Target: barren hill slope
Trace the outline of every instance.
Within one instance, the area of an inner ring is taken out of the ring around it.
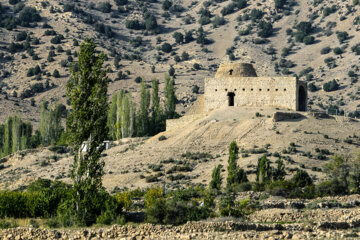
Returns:
[[[125,188],[144,187],[154,184],[161,184],[166,183],[167,188],[172,188],[177,186],[198,183],[208,184],[213,167],[218,164],[224,165],[223,170],[227,168],[228,146],[234,139],[241,149],[240,158],[238,162],[250,175],[250,179],[253,179],[258,158],[265,153],[273,156],[269,157],[273,163],[280,156],[284,160],[288,176],[299,168],[305,168],[316,180],[322,176],[321,167],[331,158],[334,153],[348,154],[355,153],[360,140],[354,133],[358,131],[360,123],[343,117],[335,117],[318,119],[308,114],[299,119],[274,122],[272,116],[278,110],[272,109],[234,108],[229,107],[211,112],[206,116],[189,124],[173,130],[167,131],[149,139],[124,139],[116,146],[105,151],[104,159],[106,164],[105,169],[104,185],[110,190],[116,188]],[[0,170],[1,180],[1,188],[19,188],[40,177],[69,181],[69,168],[73,158],[66,154],[58,154],[47,149],[36,149],[17,153],[2,160],[4,168]],[[159,136],[165,136],[166,140],[159,141]]]
[[[7,116],[15,113],[36,123],[39,117],[39,107],[42,100],[66,104],[65,85],[69,78],[68,67],[72,61],[76,61],[75,52],[79,49],[74,42],[74,38],[79,42],[86,38],[93,37],[99,45],[99,49],[108,54],[107,64],[111,67],[109,95],[122,88],[131,92],[136,100],[139,87],[134,79],[139,76],[149,81],[155,77],[163,83],[164,75],[172,64],[175,69],[177,95],[179,100],[178,109],[179,113],[185,113],[198,95],[192,92],[192,87],[197,84],[202,92],[204,78],[213,75],[221,62],[231,61],[253,62],[259,76],[291,75],[295,74],[302,79],[314,84],[318,90],[310,94],[310,105],[312,109],[341,108],[347,113],[355,111],[360,103],[358,99],[359,56],[360,48],[359,42],[360,6],[354,6],[348,1],[301,1],[287,0],[282,8],[276,7],[274,1],[249,0],[242,10],[234,4],[238,1],[197,1],[183,0],[173,1],[171,9],[163,8],[163,1],[139,1],[129,0],[125,6],[117,6],[114,0],[109,1],[111,9],[103,9],[101,4],[106,1],[75,1],[60,0],[37,1],[33,0],[22,1],[15,5],[10,5],[7,0],[0,0],[2,7],[1,16],[18,17],[23,4],[36,9],[41,17],[39,22],[30,23],[30,27],[17,26],[11,30],[7,29],[6,21],[0,29],[0,93],[0,122]],[[303,21],[311,23],[313,31],[308,35],[314,38],[314,42],[307,45],[296,40],[297,25]],[[155,17],[158,28],[155,34],[145,29],[137,30],[126,27],[129,21],[136,20],[143,24],[149,14]],[[30,36],[30,51],[28,47],[10,52],[11,43],[25,44],[26,40],[16,39],[22,30]],[[261,20],[272,24],[273,33],[265,38],[259,36]],[[183,34],[193,32],[193,41],[177,43],[172,35],[177,32]],[[339,90],[328,92],[322,90],[323,84],[334,79],[340,84]],[[40,75],[28,76],[28,71],[38,65],[42,68]],[[167,42],[173,47],[169,53],[163,51],[162,46]],[[206,40],[202,43],[199,30],[200,26],[203,28]],[[65,38],[58,43],[51,40],[61,35]],[[337,38],[337,32],[346,33],[341,41]],[[52,61],[48,58],[50,51],[55,51]],[[59,71],[60,77],[53,77],[54,69]],[[182,58],[183,52],[187,52],[190,58]],[[31,98],[35,98],[35,106],[31,106]],[[195,63],[200,64],[200,69],[193,68]],[[199,21],[209,15],[208,21]],[[155,71],[150,70],[155,65]],[[115,58],[119,60],[117,64]]]

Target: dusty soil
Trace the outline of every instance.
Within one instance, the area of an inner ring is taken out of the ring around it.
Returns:
[[[263,154],[260,150],[273,154],[277,151],[283,158],[289,178],[297,168],[304,168],[315,180],[322,179],[323,173],[318,170],[331,159],[334,153],[345,154],[356,154],[359,142],[358,138],[355,134],[360,127],[360,123],[355,120],[337,116],[328,118],[318,119],[305,112],[300,119],[274,122],[272,116],[277,110],[273,109],[238,108],[227,107],[212,112],[202,118],[182,127],[161,133],[149,139],[140,138],[124,139],[108,150],[104,152],[105,170],[106,174],[103,179],[104,186],[110,191],[116,188],[142,188],[157,184],[165,185],[169,188],[174,188],[180,185],[190,185],[195,183],[208,184],[211,178],[212,169],[219,164],[224,165],[223,169],[227,169],[228,149],[231,142],[235,140],[240,148],[249,153],[247,154],[240,153],[238,164],[248,172],[250,180],[253,180],[258,158]],[[1,160],[5,168],[0,171],[1,177],[0,184],[1,188],[17,189],[40,177],[61,180],[69,183],[69,168],[73,158],[68,154],[57,154],[46,148],[18,152]],[[166,173],[172,166],[186,164],[190,164],[192,170],[188,172],[181,172],[170,174]],[[198,160],[189,159],[181,155],[187,152],[194,153],[199,152],[211,155]],[[322,160],[317,159],[317,149],[328,149],[330,153]],[[175,175],[180,173],[188,177],[178,181],[169,181],[169,175]],[[162,173],[157,182],[147,183],[145,177]],[[284,148],[287,152],[291,142],[295,145],[296,152],[290,153],[284,153]],[[151,169],[151,164],[161,165],[159,170],[155,172]],[[171,159],[184,161],[183,163],[175,162],[165,163],[161,161]],[[344,143],[344,139],[352,139],[352,144]],[[166,136],[166,140],[159,142],[159,136]],[[278,158],[273,156],[269,158],[273,163]],[[260,113],[261,117],[256,117],[256,112]]]

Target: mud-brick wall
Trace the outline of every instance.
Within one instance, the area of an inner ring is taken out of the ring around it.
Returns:
[[[174,129],[178,128],[183,127],[188,124],[192,122],[205,116],[205,114],[196,114],[192,115],[186,115],[178,119],[170,119],[166,120],[166,131],[173,129]]]
[[[234,106],[275,107],[277,107],[285,109],[296,110],[297,99],[297,82],[295,77],[231,77],[225,78],[217,78],[205,79],[205,111],[208,111],[226,106],[228,106],[228,93],[230,92],[235,94],[234,99]]]

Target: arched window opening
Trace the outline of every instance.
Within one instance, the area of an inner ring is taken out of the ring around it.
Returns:
[[[234,100],[235,94],[232,92],[230,92],[227,94],[228,98],[228,106],[234,106]]]

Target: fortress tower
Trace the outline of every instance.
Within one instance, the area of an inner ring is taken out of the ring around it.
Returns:
[[[255,70],[251,64],[243,63],[228,63],[226,64],[221,64],[214,78],[205,79],[205,110],[206,112],[226,106],[234,106],[275,107],[297,111],[306,111],[307,107],[307,83],[298,80],[294,77],[258,77]]]

